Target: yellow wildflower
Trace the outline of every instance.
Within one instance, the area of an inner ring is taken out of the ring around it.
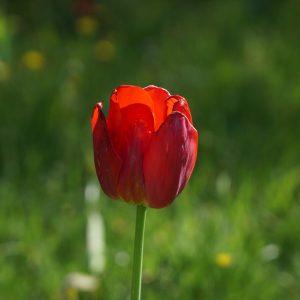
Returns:
[[[26,52],[25,52],[22,57],[22,61],[25,67],[30,70],[33,71],[37,71],[41,70],[45,67],[45,63],[46,61],[45,56],[40,52],[35,50],[31,50]]]
[[[70,287],[66,289],[66,295],[68,300],[77,300],[78,298],[78,291],[74,288]]]
[[[219,267],[226,268],[231,266],[233,261],[232,255],[230,253],[226,252],[221,252],[217,254],[215,258],[215,262]]]

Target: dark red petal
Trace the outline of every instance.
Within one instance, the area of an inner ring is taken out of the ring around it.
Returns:
[[[124,143],[125,148],[124,148],[122,153],[123,163],[119,178],[118,187],[118,194],[125,200],[129,202],[133,202],[139,204],[144,202],[146,198],[143,170],[143,164],[144,152],[148,145],[150,136],[150,131],[145,128],[145,123],[141,122],[137,122],[132,125],[132,127],[127,131],[126,140]]]
[[[145,184],[147,195],[147,201],[149,206],[155,208],[162,208],[170,204],[182,190],[185,186],[191,175],[196,161],[198,142],[198,134],[196,130],[185,116],[180,112],[172,112],[167,118],[157,132],[153,134],[148,150],[145,154],[143,167],[144,169]]]
[[[163,123],[167,116],[167,107],[165,102],[170,96],[170,94],[166,89],[154,86],[155,85],[151,85],[144,88],[144,90],[150,95],[153,100],[154,106],[155,127],[156,131],[161,125]]]
[[[136,203],[141,203],[145,198],[145,193],[143,171],[143,159],[145,150],[148,146],[150,133],[154,131],[153,124],[153,116],[151,111],[148,106],[139,103],[126,106],[119,110],[118,115],[121,121],[117,127],[114,122],[115,127],[110,132],[111,137],[114,146],[122,160],[122,165],[119,177],[118,188],[118,195],[125,200],[129,202],[132,201]]]
[[[117,184],[122,162],[118,155],[116,153],[111,142],[108,132],[105,117],[101,109],[103,104],[97,103],[94,108],[92,118],[91,118],[93,134],[94,154],[94,159],[96,170],[97,175],[100,183],[103,190],[109,197],[116,198],[118,197],[117,192]]]

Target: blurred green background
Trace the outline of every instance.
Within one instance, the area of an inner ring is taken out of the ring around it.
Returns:
[[[165,87],[172,93],[185,96],[189,101],[195,125],[199,132],[199,156],[195,171],[186,189],[170,208],[162,210],[150,210],[147,218],[143,286],[143,299],[220,299],[224,300],[251,299],[300,299],[300,77],[300,4],[299,0],[273,1],[262,0],[226,1],[157,0],[149,1],[87,1],[2,0],[0,8],[0,287],[0,299],[10,300],[25,299],[129,299],[135,212],[134,206],[110,200],[99,190],[93,163],[90,117],[94,103],[101,99],[107,113],[111,91],[122,83],[144,86],[151,84]]]

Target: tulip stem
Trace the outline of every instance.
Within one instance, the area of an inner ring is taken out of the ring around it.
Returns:
[[[132,279],[131,296],[131,300],[141,300],[141,283],[142,273],[143,255],[144,233],[146,214],[146,207],[142,205],[137,205],[136,218],[135,238],[134,245],[133,266]]]

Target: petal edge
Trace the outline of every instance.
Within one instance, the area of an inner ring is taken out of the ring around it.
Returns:
[[[118,155],[116,153],[111,142],[106,123],[105,117],[101,109],[103,104],[97,103],[94,108],[91,120],[92,124],[92,128],[94,152],[94,160],[97,176],[103,190],[109,197],[114,198],[118,198],[117,191],[117,184],[122,162]]]

